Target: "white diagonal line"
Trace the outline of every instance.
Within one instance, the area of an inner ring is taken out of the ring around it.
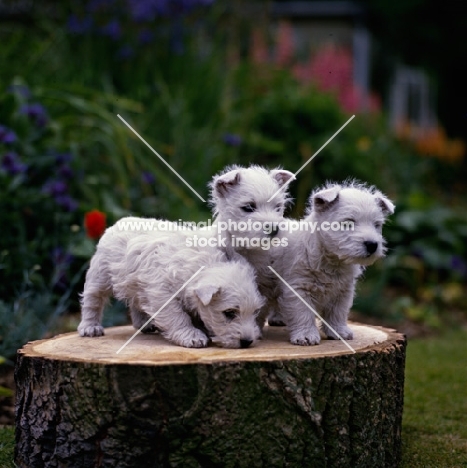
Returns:
[[[176,171],[159,155],[157,151],[153,149],[141,135],[137,132],[117,113],[118,118],[131,130],[135,133],[135,134],[167,167],[197,196],[201,201],[206,202],[190,184]]]
[[[306,302],[284,279],[270,266],[267,267],[287,286],[305,305],[328,327],[328,328],[332,330],[345,345],[354,353],[356,353],[356,352],[347,342],[347,341],[342,338],[333,327],[331,327],[329,323],[328,323],[313,309],[311,305]]]
[[[335,138],[340,131],[356,116],[354,115],[347,120],[347,122],[343,125],[314,153],[295,173],[294,176],[295,176],[304,169],[305,166],[309,164],[313,158],[317,156],[322,149],[331,141]],[[296,178],[291,178],[266,201],[269,202],[274,198],[292,182]]]
[[[159,309],[159,310],[152,315],[140,328],[140,329],[135,332],[132,337],[128,339],[126,343],[120,347],[116,354],[119,354],[121,350],[122,350],[135,338],[137,334],[141,332],[143,328],[147,325],[163,310],[165,306],[175,298],[177,294],[181,291],[199,274],[201,270],[205,268],[203,265],[197,272],[193,275],[174,293],[172,297],[165,302]]]

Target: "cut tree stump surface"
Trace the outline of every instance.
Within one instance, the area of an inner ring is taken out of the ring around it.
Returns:
[[[350,323],[355,339],[348,342],[357,353],[351,352],[343,342],[323,339],[319,346],[302,347],[289,344],[287,331],[282,327],[266,327],[263,339],[254,347],[246,349],[226,349],[213,346],[201,349],[182,348],[171,344],[156,334],[139,334],[117,355],[118,351],[136,331],[130,326],[107,328],[103,337],[81,338],[76,332],[29,343],[19,350],[16,371],[16,442],[15,461],[19,467],[204,467],[396,467],[400,464],[405,350],[405,337],[391,329]]]
[[[283,327],[266,327],[263,340],[258,341],[256,346],[245,349],[228,349],[215,346],[199,349],[181,347],[171,344],[158,334],[138,334],[118,355],[117,352],[136,331],[132,326],[105,328],[105,335],[101,337],[84,338],[75,333],[64,334],[51,339],[33,342],[23,347],[23,353],[29,356],[38,356],[53,359],[61,359],[69,361],[86,361],[113,364],[119,363],[141,365],[154,365],[206,363],[233,361],[268,361],[282,359],[301,359],[321,357],[328,355],[351,354],[349,348],[339,340],[323,340],[320,345],[307,347],[292,345],[288,340],[288,334]],[[380,328],[351,324],[355,339],[347,342],[356,352],[385,341],[391,332]]]

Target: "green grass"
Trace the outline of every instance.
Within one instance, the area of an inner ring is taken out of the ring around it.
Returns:
[[[439,337],[409,341],[407,352],[405,398],[402,436],[403,440],[403,468],[450,468],[467,467],[467,331],[452,331]]]
[[[4,427],[0,429],[0,468],[11,468],[15,466],[13,462],[14,450],[14,427]]]
[[[403,468],[467,468],[467,331],[452,331],[435,338],[419,339],[410,340],[408,345],[406,371],[405,400],[403,424]],[[4,427],[0,432],[0,468],[13,468],[14,429]]]

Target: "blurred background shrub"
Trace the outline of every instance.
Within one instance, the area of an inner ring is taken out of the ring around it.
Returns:
[[[296,53],[286,24],[272,35],[265,26],[262,7],[252,16],[246,3],[205,0],[150,1],[146,0],[92,0],[62,4],[48,2],[29,12],[16,23],[0,22],[1,59],[0,78],[0,238],[0,354],[9,356],[26,341],[55,332],[58,323],[64,329],[76,329],[78,298],[88,261],[98,240],[83,226],[86,213],[97,210],[105,215],[107,225],[128,214],[199,221],[210,216],[209,207],[201,203],[117,117],[118,113],[207,200],[207,184],[214,174],[229,164],[279,166],[295,172],[355,113],[357,117],[299,174],[291,189],[296,202],[289,216],[301,217],[311,190],[327,180],[359,179],[375,185],[394,199],[398,209],[386,229],[390,256],[369,270],[359,288],[356,309],[379,320],[413,320],[438,326],[447,313],[465,311],[466,256],[465,183],[464,142],[448,138],[441,126],[427,134],[402,123],[398,132],[391,131],[377,95],[363,96],[353,85],[347,51],[326,45],[311,58]],[[118,323],[124,316],[118,303],[107,316],[110,323]],[[332,80],[325,72],[333,64]]]

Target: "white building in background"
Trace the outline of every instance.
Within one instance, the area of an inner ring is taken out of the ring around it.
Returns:
[[[434,94],[427,74],[422,70],[399,65],[395,71],[392,79],[389,100],[389,117],[392,128],[395,128],[402,123],[408,123],[413,127],[420,129],[429,129],[437,126],[437,121],[434,109]]]

